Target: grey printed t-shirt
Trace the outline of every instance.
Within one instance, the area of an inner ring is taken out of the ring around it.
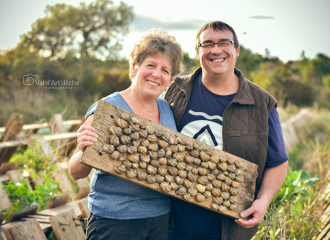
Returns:
[[[138,219],[159,216],[170,212],[170,197],[168,196],[139,185],[97,170],[95,170],[90,183],[91,188],[91,192],[89,195],[89,208],[93,214],[101,217],[115,219]],[[156,101],[158,105],[160,116],[160,124],[177,131],[172,112],[169,105],[165,100],[158,98]],[[133,112],[132,110],[126,102],[118,92],[116,92],[102,99],[103,100],[126,110]],[[95,112],[97,106],[97,102],[90,107],[85,116],[86,120],[87,117]]]

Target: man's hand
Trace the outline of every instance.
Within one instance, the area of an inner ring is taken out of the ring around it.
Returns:
[[[235,220],[236,222],[237,223],[243,227],[248,228],[250,228],[256,225],[259,225],[263,219],[265,214],[267,210],[269,205],[267,201],[262,201],[262,199],[258,199],[254,201],[251,207],[240,213],[240,216],[243,218],[247,217],[251,215],[252,215],[252,218],[248,220],[241,219],[237,219]]]

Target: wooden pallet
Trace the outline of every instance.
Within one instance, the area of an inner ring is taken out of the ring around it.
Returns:
[[[137,178],[129,178],[124,174],[118,174],[113,169],[116,164],[122,162],[111,158],[110,154],[103,150],[103,146],[109,143],[110,134],[109,129],[112,126],[116,126],[115,120],[120,117],[123,112],[141,121],[143,125],[152,127],[157,130],[159,130],[168,135],[182,138],[186,140],[186,142],[193,145],[196,144],[204,150],[225,158],[241,162],[242,166],[240,175],[243,176],[244,181],[239,185],[237,197],[240,198],[236,204],[236,210],[229,210],[228,208],[222,211],[212,209],[211,206],[214,196],[206,198],[203,202],[198,202],[193,196],[186,200],[182,198],[182,196],[176,194],[174,190],[170,190],[167,194],[171,196],[223,214],[235,218],[239,218],[239,213],[244,210],[250,207],[254,199],[255,183],[258,174],[257,171],[257,165],[223,151],[217,149],[173,130],[139,116],[104,101],[100,100],[97,107],[92,126],[93,126],[98,137],[97,141],[93,145],[86,148],[82,158],[81,163],[110,174],[120,177],[127,180],[163,193],[165,193],[160,188],[160,184],[156,182],[151,184]],[[189,155],[187,151],[180,153]],[[194,167],[198,167],[195,164],[190,164]],[[208,173],[212,172],[208,169],[207,169]],[[194,182],[192,188],[196,186]]]

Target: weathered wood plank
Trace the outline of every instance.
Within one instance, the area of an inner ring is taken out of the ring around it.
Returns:
[[[83,198],[85,199],[80,200],[77,204],[79,207],[81,211],[83,218],[88,218],[90,214],[90,211],[88,207],[88,198]]]
[[[50,134],[57,134],[64,133],[66,132],[64,127],[62,115],[60,114],[54,114],[50,120],[49,123]],[[65,150],[65,146],[68,141],[68,139],[63,139],[61,140],[56,140],[55,139],[54,144],[57,148],[58,153],[62,156],[64,155],[66,148]]]
[[[0,181],[0,210],[2,210],[9,209],[11,206],[10,201],[7,194],[5,190],[2,189],[2,181]]]
[[[0,214],[0,226],[1,226],[5,216],[4,214]]]
[[[5,173],[10,170],[15,170],[16,168],[16,163],[11,163],[5,162],[7,163],[2,163],[0,167],[0,175]]]
[[[76,182],[78,186],[79,190],[75,199],[76,200],[84,198],[90,193],[90,185],[88,180],[86,179],[88,178],[82,178],[84,179],[80,179],[76,181]]]
[[[151,127],[173,137],[185,139],[187,143],[193,145],[197,144],[202,150],[221,157],[228,163],[234,161],[240,162],[242,166],[236,173],[243,177],[243,181],[237,189],[238,202],[236,204],[236,210],[222,209],[222,211],[214,210],[210,207],[214,197],[208,197],[202,202],[198,202],[193,196],[188,199],[184,199],[172,189],[165,193],[171,196],[223,214],[236,218],[238,218],[240,212],[250,207],[254,199],[255,183],[257,176],[257,165],[223,151],[217,149],[177,132],[146,119],[101,100],[100,99],[96,112],[92,126],[93,126],[98,137],[97,141],[91,146],[87,147],[81,160],[82,163],[100,170],[152,189],[163,193],[158,182],[150,184],[137,178],[130,178],[125,175],[127,174],[119,174],[114,171],[114,165],[122,161],[112,159],[110,155],[103,150],[104,144],[109,144],[110,136],[108,129],[112,126],[116,126],[115,120],[120,117],[122,113],[124,113],[141,121],[143,125]],[[192,155],[192,153],[186,150],[180,153],[182,154],[187,155]],[[201,165],[197,165],[194,163],[188,163],[195,169]],[[191,188],[196,188],[196,182],[193,182]],[[206,169],[207,173],[211,173],[211,169]],[[220,192],[227,192],[226,189]],[[223,173],[228,174],[228,172]]]
[[[9,223],[13,221],[18,220],[23,217],[27,215],[32,214],[37,212],[38,206],[36,205],[32,205],[34,206],[27,207],[25,208],[11,213],[7,219],[7,223]]]
[[[48,204],[47,203],[46,209],[57,207],[65,204],[68,202],[69,195],[65,193],[63,194],[62,195],[51,198],[51,199]]]
[[[8,240],[47,240],[47,239],[37,220],[35,219],[30,219],[32,220],[25,221],[13,226],[4,228],[3,230],[7,239]]]
[[[69,195],[69,199],[73,200],[75,199],[77,194],[75,192],[71,185],[71,182],[66,172],[67,170],[62,168],[59,164],[57,170],[54,174],[55,180],[56,178],[59,184],[59,187],[62,193],[65,193]]]
[[[68,211],[60,214],[49,218],[54,232],[58,240],[84,240],[85,238],[85,234],[81,224],[73,210]]]
[[[0,142],[4,142],[12,140],[16,140],[16,139],[21,131],[24,124],[23,115],[21,114],[16,113],[12,113],[5,127],[6,129],[0,139]],[[0,163],[7,162],[8,162],[12,155],[15,151],[17,147],[15,146],[13,147],[2,149],[0,149]]]

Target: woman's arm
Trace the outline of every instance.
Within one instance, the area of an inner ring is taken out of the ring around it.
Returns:
[[[81,125],[77,132],[78,133],[77,138],[78,146],[74,154],[71,158],[69,162],[69,168],[70,174],[74,180],[76,180],[87,177],[89,174],[92,168],[83,164],[80,163],[81,157],[82,157],[84,148],[93,144],[97,139],[97,134],[94,133],[94,129],[91,125],[93,121],[94,117],[93,113],[92,115],[91,115],[87,118],[86,122]]]

